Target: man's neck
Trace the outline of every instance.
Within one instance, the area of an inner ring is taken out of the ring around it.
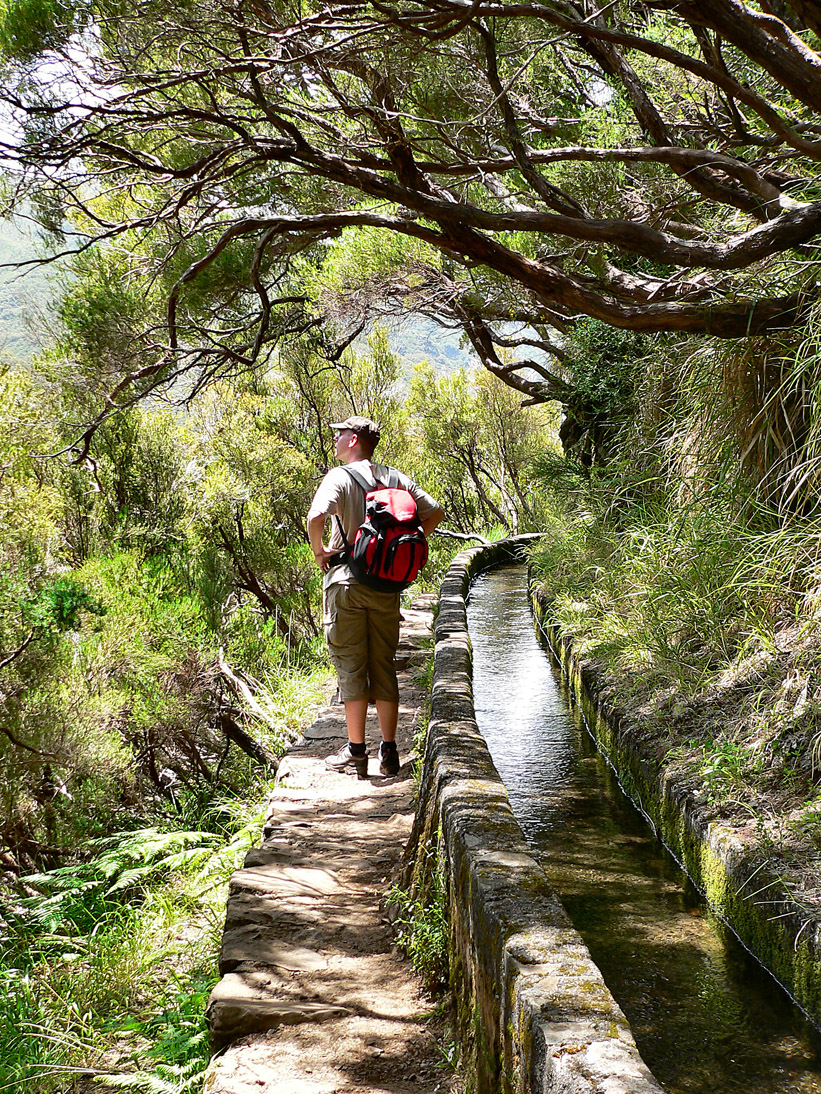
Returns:
[[[358,462],[369,459],[362,452],[358,452],[354,449],[352,450],[348,449],[343,454],[343,464],[346,465],[356,462]]]

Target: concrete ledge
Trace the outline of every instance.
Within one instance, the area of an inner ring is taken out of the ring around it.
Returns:
[[[475,720],[471,682],[471,655],[466,623],[465,601],[471,578],[481,570],[520,555],[522,544],[532,537],[521,537],[484,548],[476,548],[457,555],[442,585],[437,622],[432,710],[415,824],[412,888],[424,894],[431,855],[419,852],[438,847],[447,882],[451,983],[457,1002],[460,1031],[467,1061],[475,1068],[477,1094],[533,1092],[548,1094],[661,1094],[661,1089],[639,1056],[628,1024],[529,849]]]

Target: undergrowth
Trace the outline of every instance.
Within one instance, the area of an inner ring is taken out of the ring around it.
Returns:
[[[257,835],[262,819],[260,807],[234,828],[198,831],[139,830],[92,842],[85,862],[23,879],[31,895],[9,903],[2,938],[2,965],[8,990],[0,1024],[0,1090],[79,1091],[105,1085],[178,1094],[200,1083],[209,1058],[204,1002],[217,975],[216,963],[228,876]]]
[[[4,984],[4,1005],[0,1010],[0,1093],[77,1094],[112,1088],[156,1094],[183,1094],[200,1089],[211,1054],[204,1008],[216,977],[229,874],[240,864],[246,851],[258,842],[271,783],[248,760],[246,777],[237,781],[238,792],[211,801],[181,792],[176,819],[168,815],[147,826],[86,839],[69,864],[27,875],[3,892],[0,928],[0,971]],[[302,675],[278,689],[278,717],[293,730],[319,696],[319,675]],[[180,827],[187,819],[199,827]]]
[[[442,993],[447,987],[449,969],[445,871],[437,843],[425,849],[419,848],[417,859],[422,859],[419,886],[410,891],[395,884],[386,895],[386,904],[394,909],[394,928],[397,942],[407,955],[429,992]]]

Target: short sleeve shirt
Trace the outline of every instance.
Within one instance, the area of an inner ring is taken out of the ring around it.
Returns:
[[[326,474],[317,490],[310,507],[308,517],[324,515],[332,518],[332,532],[329,549],[334,552],[343,550],[344,545],[336,518],[340,518],[348,543],[353,542],[356,531],[365,519],[365,494],[343,465],[332,469]],[[420,520],[424,520],[441,507],[432,497],[402,472],[397,472],[401,487],[409,491],[416,502]],[[361,460],[348,465],[376,489],[377,483],[387,483],[390,470],[387,466]],[[324,587],[339,583],[354,584],[355,579],[346,564],[331,568],[324,576]]]

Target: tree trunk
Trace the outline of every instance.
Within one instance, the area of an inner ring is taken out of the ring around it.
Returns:
[[[276,769],[280,760],[272,752],[242,729],[232,716],[229,708],[222,707],[218,715],[218,723],[226,738],[235,744],[243,751],[264,766]]]

